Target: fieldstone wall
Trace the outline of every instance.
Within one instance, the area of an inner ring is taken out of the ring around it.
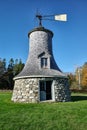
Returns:
[[[52,92],[52,95],[56,96],[54,97],[56,98],[52,99],[53,101],[58,102],[63,102],[70,101],[70,92],[68,83],[68,79],[66,78],[27,78],[23,79],[19,79],[15,80],[15,83],[12,97],[12,101],[17,102],[27,102],[28,104],[28,102],[32,103],[30,102],[35,103],[40,102],[40,95],[39,84],[39,80],[46,80],[46,81],[50,79],[53,80],[52,87],[53,88],[52,91],[54,89],[54,93]]]
[[[66,78],[56,78],[54,83],[55,95],[55,101],[60,102],[66,102],[71,100],[71,93],[69,87],[68,79]]]
[[[36,78],[29,78],[27,79],[21,79],[15,80],[14,91],[13,89],[12,101],[17,102],[34,102],[32,103],[37,102],[39,101],[39,93],[38,95],[39,89],[38,91],[39,87],[38,88],[39,84],[39,81],[38,80],[40,79]]]

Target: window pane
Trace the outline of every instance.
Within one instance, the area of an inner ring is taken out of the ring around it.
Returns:
[[[41,58],[41,66],[42,68],[46,68],[47,66],[47,58]]]

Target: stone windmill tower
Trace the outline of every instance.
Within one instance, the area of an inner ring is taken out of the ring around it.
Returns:
[[[36,28],[35,28],[28,33],[29,43],[29,53],[27,61],[22,71],[14,78],[15,82],[12,98],[12,101],[17,102],[32,102],[51,101],[70,101],[70,93],[69,89],[68,80],[65,74],[61,72],[61,71],[57,65],[54,58],[52,48],[52,42],[53,32],[41,26],[41,20],[40,22],[40,26]]]

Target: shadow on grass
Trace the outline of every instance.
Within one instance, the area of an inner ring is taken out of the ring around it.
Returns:
[[[71,101],[76,101],[87,100],[87,96],[71,96]]]

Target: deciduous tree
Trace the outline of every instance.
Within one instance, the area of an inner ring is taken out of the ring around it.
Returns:
[[[83,87],[83,88],[87,89],[87,62],[83,65],[82,70],[82,76],[81,83]]]

